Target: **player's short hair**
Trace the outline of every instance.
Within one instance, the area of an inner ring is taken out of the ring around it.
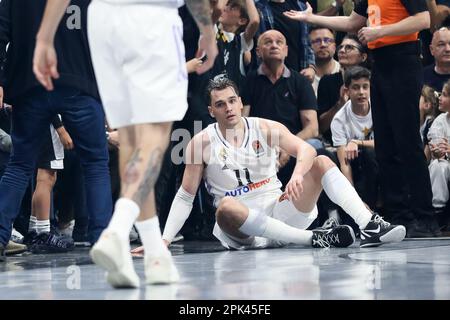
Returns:
[[[208,104],[211,105],[211,92],[215,90],[219,90],[217,91],[223,90],[229,87],[233,88],[233,89],[238,97],[239,95],[239,91],[237,86],[233,81],[228,78],[224,76],[222,77],[218,77],[210,80],[208,85],[207,88],[207,96]]]
[[[359,66],[353,66],[345,71],[344,76],[344,83],[347,88],[349,87],[353,79],[354,80],[358,80],[364,78],[370,80],[371,75],[370,71],[366,68]]]

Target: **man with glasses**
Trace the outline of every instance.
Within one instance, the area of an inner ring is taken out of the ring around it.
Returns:
[[[419,101],[423,80],[423,73],[420,57],[420,45],[418,39],[418,32],[430,27],[430,19],[425,0],[408,1],[404,0],[363,0],[358,3],[349,17],[326,17],[314,15],[310,6],[304,11],[292,11],[283,13],[294,20],[325,26],[335,30],[350,32],[358,31],[359,39],[372,50],[374,59],[373,74],[371,81],[371,95],[374,130],[377,139],[376,148],[377,159],[380,165],[381,180],[384,213],[391,215],[395,222],[407,225],[408,237],[427,237],[436,234],[431,202],[432,196],[430,179],[419,131]]]
[[[317,26],[310,29],[309,36],[312,48],[314,52],[316,64],[316,73],[313,85],[314,90],[317,97],[317,91],[320,79],[325,75],[336,73],[340,71],[340,63],[333,58],[335,54],[336,50],[334,33],[330,29]]]
[[[445,82],[450,79],[450,31],[448,27],[443,27],[434,32],[430,48],[431,53],[435,60],[435,63],[431,65],[424,68],[424,83],[439,92],[441,92]]]

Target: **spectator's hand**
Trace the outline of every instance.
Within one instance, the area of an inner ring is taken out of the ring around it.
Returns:
[[[300,73],[304,76],[312,83],[314,80],[315,74],[316,74],[314,69],[310,67],[309,67],[300,71]]]
[[[450,152],[450,146],[446,138],[444,138],[443,137],[442,142],[439,143],[437,147],[439,148],[440,152],[443,152],[441,153],[445,154]]]
[[[49,91],[53,90],[53,86],[52,79],[59,79],[59,74],[57,70],[57,56],[54,47],[53,43],[37,40],[35,48],[33,62],[33,71],[38,81]]]
[[[203,63],[201,59],[195,58],[194,58],[190,60],[186,63],[187,71],[188,73],[192,73],[197,71],[197,70],[202,64]]]
[[[279,169],[285,166],[289,160],[290,159],[290,155],[286,152],[284,150],[280,149],[278,161],[278,169]]]
[[[74,145],[72,140],[69,134],[63,126],[56,130],[59,136],[61,142],[66,150],[70,150],[74,148]]]
[[[432,158],[437,159],[441,159],[445,156],[445,152],[444,154],[437,145],[430,143],[429,142],[429,147],[432,157]]]
[[[311,5],[308,2],[306,3],[307,7],[308,8],[303,11],[299,11],[293,10],[283,12],[284,15],[291,19],[298,21],[304,22],[308,22],[310,17],[313,15],[313,11]]]
[[[345,148],[345,151],[346,155],[345,160],[347,164],[358,157],[358,147],[357,143],[352,140],[352,141],[349,142]]]
[[[382,30],[380,26],[376,26],[378,27],[364,27],[360,29],[358,33],[358,37],[362,44],[367,45],[367,43],[373,41],[382,37],[381,30]]]
[[[213,65],[216,57],[218,53],[218,50],[216,42],[215,33],[212,27],[207,27],[204,31],[200,36],[196,58],[201,59],[206,56],[206,59],[201,66],[196,69],[197,74],[201,74],[209,70]]]
[[[294,173],[286,186],[285,191],[289,199],[297,200],[300,199],[300,196],[303,191],[303,181],[304,179],[302,175]]]
[[[117,130],[109,132],[109,136],[108,143],[116,147],[118,147],[120,146],[119,139],[119,132],[120,131]]]

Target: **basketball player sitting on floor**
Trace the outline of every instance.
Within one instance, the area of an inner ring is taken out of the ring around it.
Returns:
[[[216,223],[213,233],[227,249],[242,249],[276,247],[292,244],[297,244],[315,247],[347,247],[354,243],[355,237],[351,227],[342,225],[327,229],[305,230],[317,217],[316,203],[323,188],[331,200],[342,207],[355,221],[361,229],[361,247],[379,246],[384,243],[403,241],[406,231],[404,226],[392,225],[367,209],[353,187],[329,158],[324,156],[316,156],[316,151],[304,141],[291,133],[280,123],[260,118],[247,118],[240,116],[243,106],[237,89],[234,83],[226,78],[210,82],[208,89],[210,101],[209,112],[217,121],[196,135],[188,144],[186,154],[186,166],[181,187],[174,198],[164,231],[163,238],[168,245],[182,227],[190,213],[196,192],[202,179],[206,182],[208,190],[214,197],[216,212]],[[277,178],[277,148],[281,148],[297,159],[297,164],[284,193],[280,190],[281,184]]]

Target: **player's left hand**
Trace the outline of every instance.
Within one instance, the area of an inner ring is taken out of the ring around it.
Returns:
[[[294,173],[290,180],[286,186],[285,191],[289,198],[290,199],[296,200],[300,199],[300,196],[303,191],[303,181],[304,179],[302,175]]]
[[[33,62],[33,71],[37,79],[47,90],[51,91],[54,87],[51,79],[59,79],[59,74],[57,70],[57,57],[55,49],[53,43],[37,40],[35,48]]]

